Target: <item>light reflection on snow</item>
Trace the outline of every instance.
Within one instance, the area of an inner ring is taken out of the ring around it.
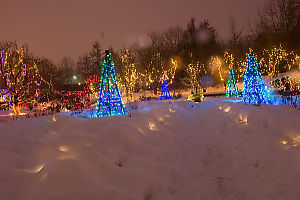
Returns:
[[[174,109],[170,108],[169,107],[169,111],[173,113],[176,112]]]
[[[65,152],[69,151],[69,147],[67,146],[61,145],[63,146],[59,146],[58,149],[63,152]]]
[[[87,142],[86,141],[85,146],[90,147],[91,145],[91,143]]]
[[[281,143],[285,145],[289,143],[288,142],[287,140],[282,140]]]
[[[245,123],[247,125],[248,125],[247,120],[248,115],[247,117],[247,115],[239,114],[238,120],[240,121],[238,122]]]
[[[227,113],[228,112],[232,109],[230,108],[232,107],[229,106],[225,107],[223,111]]]
[[[48,176],[48,172],[47,174],[46,172],[42,174],[41,179],[43,180],[47,178]]]
[[[31,170],[27,170],[28,173],[34,173],[34,174],[38,173],[44,168],[44,164],[41,164],[35,167],[35,168]]]
[[[137,129],[140,133],[145,134],[145,133],[142,129],[138,127]]]
[[[293,137],[292,138],[287,136],[288,137],[284,137],[286,138],[280,141],[283,145],[287,145],[295,147],[300,146],[300,135]]]
[[[158,121],[160,122],[164,122],[164,120],[165,122],[164,117],[158,117]]]
[[[154,122],[150,122],[149,120],[148,125],[149,129],[153,131],[158,130],[158,129],[155,123]]]

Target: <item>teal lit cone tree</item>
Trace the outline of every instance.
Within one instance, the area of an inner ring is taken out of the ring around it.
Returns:
[[[266,104],[270,103],[270,98],[269,93],[263,80],[258,68],[258,64],[254,55],[250,53],[247,58],[247,63],[246,70],[244,76],[244,87],[242,101],[247,103],[258,104]]]
[[[239,93],[236,82],[234,75],[233,69],[231,69],[229,75],[228,83],[227,84],[226,97],[230,97],[232,96],[239,97]]]
[[[96,116],[99,117],[111,116],[120,115],[126,115],[126,111],[124,107],[124,104],[121,97],[117,81],[113,62],[111,58],[111,54],[107,49],[105,52],[105,58],[103,63],[101,80],[100,81],[100,87],[98,97],[98,104],[96,110],[97,111]]]

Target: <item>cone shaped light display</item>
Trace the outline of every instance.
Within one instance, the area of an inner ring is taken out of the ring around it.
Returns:
[[[96,110],[97,111],[96,116],[98,117],[111,116],[122,115],[126,115],[126,111],[120,93],[115,73],[114,65],[112,60],[111,58],[111,54],[107,49],[105,52],[105,58],[103,63],[101,80],[100,81],[100,87],[98,97],[98,104]]]

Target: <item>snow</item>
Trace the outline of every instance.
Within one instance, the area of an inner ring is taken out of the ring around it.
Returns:
[[[0,199],[19,200],[54,200],[58,199],[71,200],[122,200],[180,200],[184,199],[193,200],[205,199],[210,200],[250,200],[254,199],[275,200],[298,200],[300,195],[299,187],[300,183],[300,111],[291,107],[266,105],[259,106],[247,105],[236,100],[230,101],[220,99],[206,98],[206,102],[198,103],[181,100],[139,102],[137,110],[131,112],[131,116],[120,116],[97,119],[76,117],[65,114],[59,114],[15,121],[10,123],[0,123]]]

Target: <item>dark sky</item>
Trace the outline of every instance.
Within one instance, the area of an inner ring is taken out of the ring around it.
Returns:
[[[58,61],[64,56],[69,56],[75,59],[91,48],[91,44],[96,40],[100,40],[104,49],[110,46],[118,48],[132,43],[146,32],[150,30],[164,30],[171,26],[178,25],[184,27],[191,16],[195,17],[197,22],[205,18],[209,19],[210,23],[217,28],[218,35],[225,39],[229,34],[229,22],[230,16],[234,17],[239,26],[247,25],[250,20],[254,20],[257,15],[258,10],[263,4],[263,0],[156,0],[108,0],[104,1],[100,0],[1,0],[1,8],[0,13],[1,21],[0,40],[17,40],[19,44],[28,43],[30,49],[35,55],[48,57],[54,61]]]

